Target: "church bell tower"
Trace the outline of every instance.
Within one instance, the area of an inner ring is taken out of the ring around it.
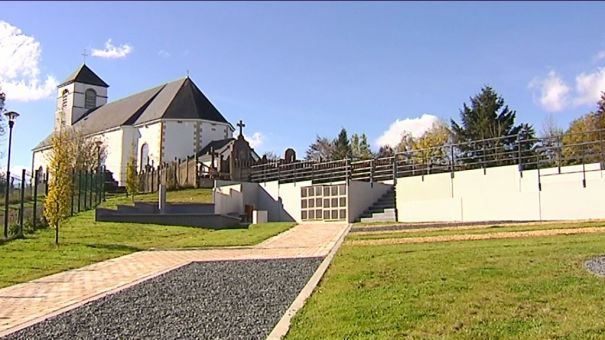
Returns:
[[[107,89],[109,85],[93,72],[86,64],[83,64],[63,82],[58,87],[57,107],[55,117],[55,130],[63,126],[71,126],[89,111],[107,103]]]

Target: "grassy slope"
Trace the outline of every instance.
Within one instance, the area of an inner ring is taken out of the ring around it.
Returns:
[[[94,222],[94,211],[87,211],[74,216],[60,226],[60,246],[54,246],[54,229],[40,230],[22,240],[16,240],[0,245],[0,288],[69,269],[75,268],[107,259],[150,248],[176,248],[251,245],[258,243],[291,227],[294,223],[272,223],[250,226],[249,228],[220,230],[216,231],[196,228],[128,223]],[[174,202],[208,202],[211,195],[208,190],[185,190],[168,193],[168,200]],[[109,207],[129,201],[124,198],[111,198],[104,205]],[[155,194],[140,197],[149,200],[154,200]]]
[[[288,339],[361,338],[451,338],[597,338],[605,335],[605,320],[601,317],[605,306],[605,281],[585,271],[582,264],[587,258],[605,253],[605,234],[594,234],[503,240],[384,246],[343,246],[320,285],[301,312],[295,318]]]

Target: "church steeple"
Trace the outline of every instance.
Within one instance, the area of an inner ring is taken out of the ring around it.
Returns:
[[[107,103],[107,88],[110,86],[106,83],[85,64],[82,64],[79,68],[74,71],[67,79],[58,86],[58,92],[55,129],[61,126],[68,126],[72,125],[81,118],[84,114],[90,110],[103,105]]]

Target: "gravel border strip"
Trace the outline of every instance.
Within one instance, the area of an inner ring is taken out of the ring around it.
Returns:
[[[5,339],[107,339],[126,338],[131,339],[154,338],[186,339],[199,338],[244,339],[264,339],[324,259],[316,257],[283,259],[194,262],[141,283],[91,302],[9,335]]]

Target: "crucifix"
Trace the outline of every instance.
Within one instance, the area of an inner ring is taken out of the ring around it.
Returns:
[[[243,127],[245,127],[245,125],[241,119],[237,125],[238,126],[240,130],[239,132],[240,136],[243,136]]]
[[[83,62],[85,65],[86,59],[86,57],[89,55],[86,49],[84,49],[81,55],[83,56]]]

